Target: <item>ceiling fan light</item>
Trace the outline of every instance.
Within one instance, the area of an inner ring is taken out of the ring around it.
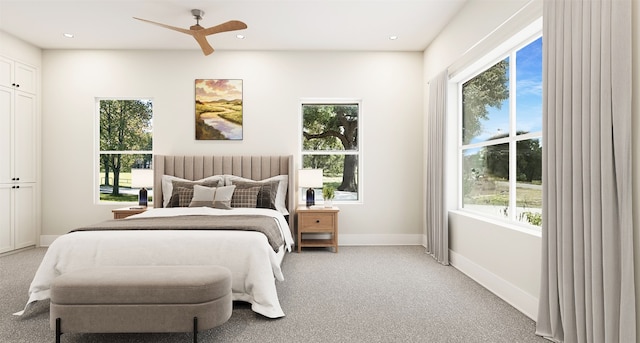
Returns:
[[[241,34],[237,34],[236,37],[236,38],[241,39],[245,39],[245,36]]]
[[[74,38],[74,34],[70,33],[63,33],[63,36],[67,38]]]
[[[397,40],[398,38],[398,36],[394,35],[389,36],[389,39],[392,40]]]

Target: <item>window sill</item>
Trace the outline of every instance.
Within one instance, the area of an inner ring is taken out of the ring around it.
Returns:
[[[512,230],[540,238],[542,233],[540,228],[535,227],[522,224],[521,225],[507,221],[480,215],[467,210],[461,209],[456,210],[451,210],[448,212],[475,219],[476,220],[483,221],[503,228]]]

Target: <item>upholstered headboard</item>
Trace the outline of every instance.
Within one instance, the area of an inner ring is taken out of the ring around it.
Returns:
[[[229,174],[259,181],[276,175],[288,175],[288,191],[286,199],[286,204],[290,213],[294,213],[294,181],[293,156],[196,156],[174,155],[154,155],[154,194],[153,199],[154,207],[162,207],[163,202],[162,187],[162,175],[169,175],[191,180],[198,180],[209,176]]]

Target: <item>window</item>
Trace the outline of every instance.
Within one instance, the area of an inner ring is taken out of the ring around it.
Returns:
[[[458,96],[461,115],[461,126],[459,150],[461,185],[461,206],[466,210],[489,216],[502,218],[539,227],[542,222],[541,210],[542,206],[542,39],[539,34],[522,42],[489,67],[476,71],[458,84]]]
[[[149,202],[152,198],[153,176],[151,171],[152,165],[152,123],[153,115],[151,99],[98,99],[97,104],[99,116],[99,149],[98,168],[99,202],[137,202],[139,189],[143,187],[149,189]]]
[[[360,112],[361,105],[359,101],[303,101],[302,105],[301,160],[304,168],[323,169],[323,187],[332,187],[335,191],[335,202],[350,202],[359,201],[361,196],[360,188],[360,171],[361,161],[359,148]],[[317,200],[322,198],[322,192],[315,192]]]

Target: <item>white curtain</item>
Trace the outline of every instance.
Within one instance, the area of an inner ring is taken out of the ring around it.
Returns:
[[[448,223],[446,210],[445,181],[446,161],[445,157],[446,137],[446,92],[448,76],[446,69],[429,82],[429,103],[427,117],[426,164],[425,183],[426,189],[425,196],[426,212],[425,224],[427,252],[443,265],[449,265],[448,230]]]
[[[633,257],[631,146],[631,0],[545,0],[543,16],[543,66],[544,74],[543,97],[543,196],[542,271],[537,333],[557,342],[636,342],[635,291]]]

